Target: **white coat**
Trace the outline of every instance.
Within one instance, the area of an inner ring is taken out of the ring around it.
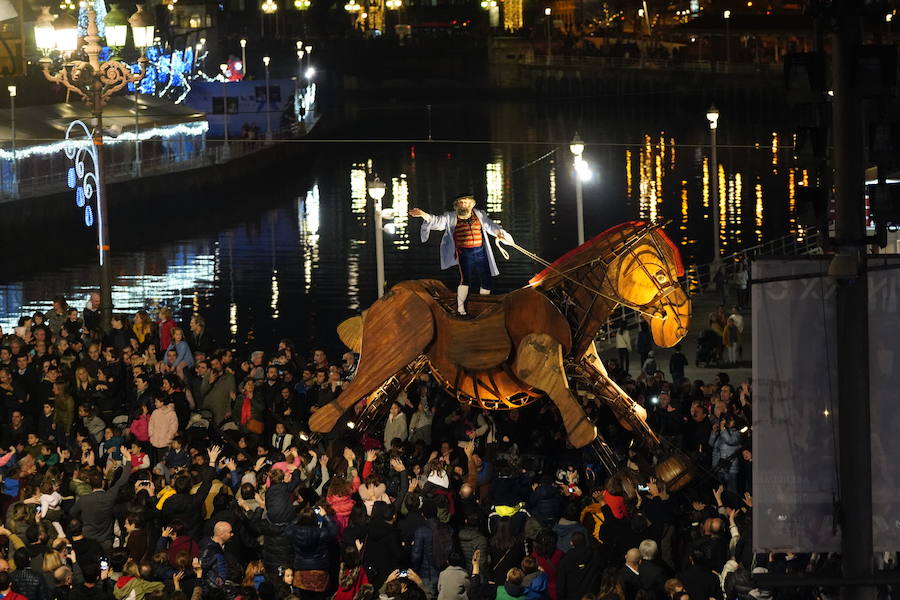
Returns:
[[[421,227],[421,239],[423,243],[428,241],[431,230],[444,231],[440,245],[441,269],[447,269],[458,264],[453,234],[457,223],[457,215],[454,210],[440,215],[434,215],[426,214],[423,218],[423,223]],[[499,273],[490,243],[484,233],[498,236],[501,231],[511,243],[513,238],[504,230],[481,211],[477,209],[472,210],[481,222],[483,242],[492,275],[496,277]]]

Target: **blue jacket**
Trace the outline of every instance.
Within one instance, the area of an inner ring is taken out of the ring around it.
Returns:
[[[549,597],[548,586],[548,578],[547,574],[541,571],[537,571],[526,576],[522,584],[525,589],[525,596],[527,600],[545,600]]]
[[[167,350],[175,349],[176,353],[176,365],[182,362],[184,362],[187,367],[194,367],[194,357],[189,345],[186,341],[183,340],[176,343],[172,342]]]
[[[205,538],[201,543],[200,557],[199,557],[202,569],[203,577],[201,585],[204,592],[214,589],[222,589],[227,579],[228,571],[223,547],[211,538]]]

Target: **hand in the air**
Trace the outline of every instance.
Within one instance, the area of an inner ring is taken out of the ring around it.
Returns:
[[[413,208],[408,212],[409,216],[414,217],[424,217],[427,213],[418,208]]]

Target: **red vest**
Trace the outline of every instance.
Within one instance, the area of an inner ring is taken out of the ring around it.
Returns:
[[[481,224],[477,216],[473,213],[469,219],[457,219],[457,223],[454,232],[454,242],[457,249],[462,248],[471,248],[483,246],[482,229]]]

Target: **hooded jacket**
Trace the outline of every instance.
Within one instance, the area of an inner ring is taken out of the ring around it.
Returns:
[[[326,499],[328,504],[334,512],[338,529],[341,533],[346,528],[349,522],[349,515],[354,505],[354,501],[351,496],[328,495]]]
[[[586,538],[590,535],[584,526],[580,523],[561,519],[552,529],[558,535],[557,548],[563,552],[567,552],[572,548],[571,543],[572,536],[579,531],[584,534]]]
[[[546,600],[549,596],[549,580],[547,574],[541,571],[536,571],[525,576],[522,585],[525,589],[525,593],[527,600]]]

